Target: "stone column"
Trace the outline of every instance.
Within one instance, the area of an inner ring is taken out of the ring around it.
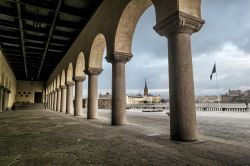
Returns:
[[[162,36],[166,36],[168,39],[169,76],[170,102],[170,117],[171,139],[179,141],[193,141],[197,140],[197,133],[196,118],[195,103],[194,86],[192,65],[191,38],[192,33],[199,31],[204,23],[202,19],[186,14],[182,12],[178,12],[163,20],[153,28]]]
[[[125,75],[125,63],[129,61],[132,57],[132,54],[121,53],[119,52],[115,52],[114,54],[110,55],[109,54],[106,58],[109,63],[112,63],[112,119],[111,124],[114,125],[122,125],[126,124],[127,120],[126,113],[126,94]]]
[[[66,83],[67,87],[67,94],[66,109],[66,113],[69,114],[73,114],[73,88],[74,82],[68,82]]]
[[[49,96],[49,109],[52,109],[52,95],[50,91]]]
[[[61,103],[60,112],[66,113],[66,96],[67,90],[65,85],[62,85],[60,86],[61,90]]]
[[[96,119],[98,115],[97,116],[98,104],[98,75],[104,70],[100,68],[88,68],[88,69],[87,73],[89,77],[88,78],[88,98],[87,115],[87,119]]]
[[[3,90],[3,94],[2,107],[2,111],[5,111],[6,107],[6,100],[7,88],[4,88]]]
[[[57,105],[57,92],[58,91],[54,90],[54,105],[53,110],[56,111]]]
[[[0,112],[4,111],[3,110],[3,106],[2,108],[3,104],[3,91],[4,87],[2,86],[0,86]]]
[[[10,110],[11,108],[9,106],[9,96],[11,92],[12,91],[8,90],[7,91],[5,94],[5,110]]]
[[[50,96],[49,92],[47,96],[48,108],[46,109],[50,109]]]
[[[74,78],[75,84],[75,97],[74,112],[74,116],[81,116],[82,114],[82,88],[83,84],[82,86],[84,79],[85,81],[85,76],[78,76]]]
[[[61,102],[61,88],[57,88],[57,104],[56,111],[60,112]]]

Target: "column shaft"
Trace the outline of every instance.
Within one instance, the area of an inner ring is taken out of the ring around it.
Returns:
[[[121,125],[126,124],[127,120],[126,113],[126,95],[125,90],[126,92],[125,81],[125,63],[113,63],[112,66],[112,121],[112,125]]]
[[[57,90],[57,106],[56,111],[60,112],[61,100],[61,90],[59,87]]]
[[[168,43],[169,83],[170,109],[170,125],[171,139],[179,141],[192,141],[197,140],[197,132],[196,119],[195,102],[194,87],[193,74],[192,63],[191,40],[191,35],[199,30],[205,22],[201,19],[188,14],[181,12],[177,12],[172,15],[164,19],[157,24],[154,28],[159,34],[168,38]]]
[[[7,89],[3,89],[3,93],[2,106],[2,111],[5,111],[5,109],[6,97]]]
[[[66,87],[62,87],[61,92],[61,108],[60,112],[66,113],[66,97],[67,93],[66,95],[67,91]]]
[[[73,112],[73,85],[67,85],[67,96],[66,111],[67,114],[72,114]]]
[[[82,85],[83,81],[82,80],[80,81],[75,81],[75,101],[74,110],[74,114],[75,116],[79,116],[82,115]]]
[[[87,119],[96,119],[98,116],[97,110],[98,108],[98,75],[90,74],[89,73],[88,84],[88,100],[87,115]]]
[[[50,92],[49,97],[49,109],[52,109],[52,94]]]
[[[0,87],[0,112],[4,111],[3,110],[2,104],[3,102],[3,88]]]
[[[6,90],[8,91],[5,93],[5,110],[10,110],[9,105],[9,99],[10,91]]]
[[[190,34],[180,33],[167,38],[169,39],[168,46],[169,44],[169,74],[170,102],[171,114],[170,118],[171,134],[171,139],[175,140],[190,141],[197,139],[196,114],[195,109],[195,103],[194,86],[192,64],[192,56],[191,49]]]
[[[57,103],[57,92],[55,90],[54,95],[54,101],[53,105],[54,103],[53,110],[56,111]]]

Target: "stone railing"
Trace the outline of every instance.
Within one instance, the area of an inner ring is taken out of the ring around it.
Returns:
[[[245,103],[221,103],[220,105],[220,109],[218,103],[199,103],[197,104],[196,105],[196,111],[223,111],[240,112],[248,112],[250,111],[247,107]]]
[[[248,109],[244,108],[230,108],[220,107],[222,108],[214,107],[196,107],[196,111],[224,111],[239,112],[249,112],[249,107]]]

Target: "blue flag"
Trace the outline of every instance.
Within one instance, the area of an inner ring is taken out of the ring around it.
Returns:
[[[216,73],[216,65],[215,63],[212,71],[212,72],[210,76],[210,80],[212,80],[213,73]]]

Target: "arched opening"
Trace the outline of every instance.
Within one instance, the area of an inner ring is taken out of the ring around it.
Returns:
[[[4,75],[4,71],[1,71],[0,74],[0,86],[3,85]]]
[[[134,55],[131,61],[126,64],[127,73],[126,71],[126,103],[128,108],[133,106],[137,104],[136,108],[137,106],[141,110],[144,108],[149,108],[153,111],[159,110],[159,111],[163,110],[163,107],[159,108],[159,109],[155,106],[149,107],[149,104],[155,103],[160,104],[161,100],[159,94],[152,93],[152,89],[149,90],[149,93],[144,94],[144,87],[146,83],[145,77],[148,78],[147,85],[155,84],[154,88],[161,83],[166,89],[168,88],[167,83],[168,79],[167,71],[168,61],[166,60],[162,61],[155,53],[154,50],[158,48],[155,44],[155,40],[148,40],[153,38],[161,41],[161,45],[165,49],[160,55],[166,57],[167,53],[166,44],[166,40],[158,35],[153,29],[156,23],[156,17],[154,5],[152,5],[152,0],[139,0],[137,1],[131,1],[126,7],[122,14],[117,30],[115,38],[115,51],[127,54],[132,54]],[[164,71],[166,78],[164,78],[164,82],[160,79],[156,77],[152,77],[156,73],[161,73]],[[128,121],[133,121],[134,112],[132,112],[127,109]],[[154,126],[154,121],[148,121],[148,126]],[[142,119],[145,113],[139,114],[135,113]],[[161,65],[161,69],[154,67],[159,64]],[[162,131],[164,134],[165,130]],[[155,65],[156,61],[158,63]],[[150,80],[148,77],[152,78]],[[143,107],[146,105],[148,107]],[[149,88],[153,88],[152,86]]]
[[[135,29],[139,19],[140,19],[141,16],[150,5],[152,5],[152,1],[150,0],[135,0],[137,1],[132,1],[128,4],[123,12],[119,22],[115,38],[115,51],[118,52],[127,53],[131,53],[132,49],[132,41]]]
[[[106,42],[105,38],[103,34],[98,34],[94,40],[92,45],[91,48],[89,59],[89,68],[100,68],[100,69],[102,68],[103,56],[104,51],[106,47]]]
[[[57,80],[57,87],[55,88],[60,88],[61,83],[60,76],[61,75],[58,75]]]
[[[72,63],[70,63],[67,69],[67,80],[65,81],[69,82],[73,82],[73,67]]]
[[[61,76],[61,85],[65,85],[65,81],[66,79],[65,74],[65,70],[63,70]]]
[[[103,86],[99,84],[98,85],[98,80],[103,83],[102,81],[103,77],[103,72],[102,74],[103,68],[103,58],[105,53],[106,55],[106,40],[104,35],[100,33],[94,38],[90,51],[90,53],[88,61],[88,69],[86,69],[88,74],[88,84],[88,95],[87,93],[88,99],[88,107],[87,118],[90,119],[96,118],[98,117],[98,113],[97,109],[99,108],[100,98],[98,90]],[[102,73],[100,76],[98,74]],[[111,71],[110,73],[107,73],[110,75]],[[105,69],[104,72],[105,74]]]
[[[76,62],[75,73],[75,77],[83,77],[84,76],[84,72],[83,72],[85,69],[85,58],[83,52],[79,52],[81,53],[79,54]]]

